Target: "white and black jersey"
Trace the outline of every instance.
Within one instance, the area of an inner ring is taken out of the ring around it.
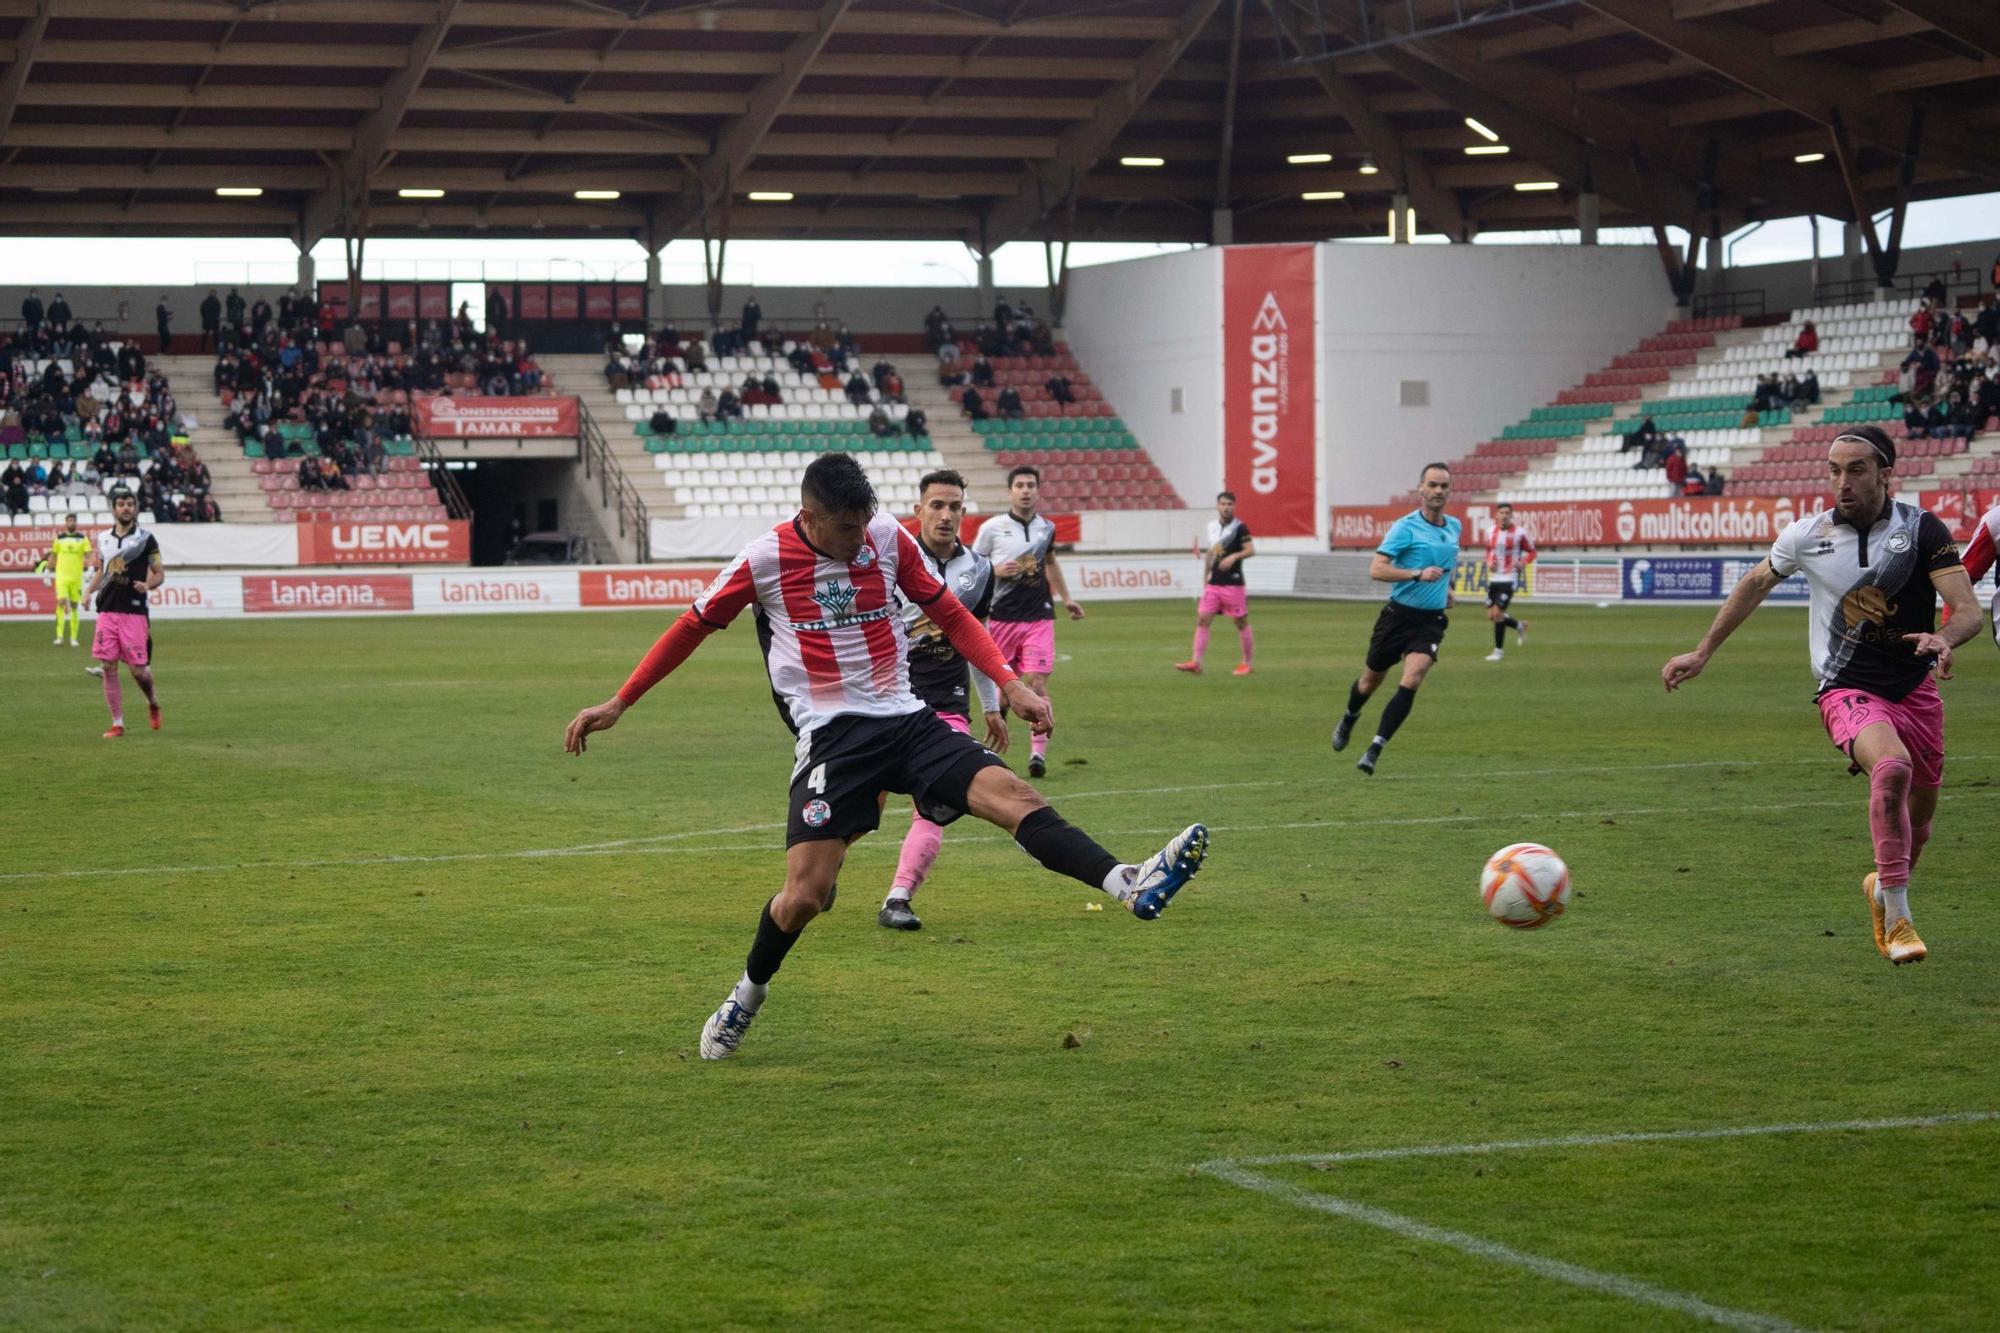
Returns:
[[[1206,529],[1206,580],[1209,585],[1220,587],[1242,586],[1245,582],[1243,561],[1224,568],[1220,563],[1225,557],[1241,552],[1251,539],[1251,534],[1241,519],[1233,519],[1226,525],[1219,519],[1210,519]]]
[[[1055,619],[1046,565],[1056,539],[1054,523],[1039,514],[1025,521],[1010,512],[987,521],[977,533],[972,547],[997,567],[1011,561],[1019,563],[1016,574],[1005,578],[996,573],[997,586],[990,619],[1006,622],[1030,622]]]
[[[969,672],[977,689],[983,713],[999,710],[998,690],[988,678],[973,668],[933,621],[926,608],[899,597],[901,613],[909,639],[908,664],[912,691],[935,711],[973,717],[966,684]],[[948,559],[940,561],[920,540],[917,544],[923,560],[940,583],[983,623],[990,617],[995,588],[992,561],[961,543]]]
[[[1890,499],[1874,521],[1850,525],[1831,510],[1792,523],[1773,543],[1768,562],[1780,579],[1802,571],[1810,588],[1810,653],[1819,691],[1856,688],[1897,702],[1923,682],[1935,659],[1918,656],[1902,636],[1935,630],[1937,596],[1931,575],[1962,567],[1958,546],[1941,519],[1913,505]]]
[[[144,584],[153,563],[159,558],[160,548],[151,531],[137,525],[121,537],[113,526],[102,531],[96,537],[97,555],[104,568],[104,577],[97,596],[95,609],[100,613],[148,615],[148,602]]]

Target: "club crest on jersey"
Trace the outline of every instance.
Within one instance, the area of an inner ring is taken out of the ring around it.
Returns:
[[[830,806],[824,799],[814,799],[804,806],[801,813],[802,820],[811,828],[820,828],[827,824],[831,816]]]
[[[1911,546],[1911,538],[1907,532],[1898,531],[1890,536],[1887,541],[1886,548],[1891,553],[1900,554],[1909,550]]]
[[[829,619],[840,620],[851,612],[859,592],[854,586],[835,580],[813,594],[813,600],[819,604]]]
[[[872,548],[864,544],[851,563],[859,568],[865,569],[870,567],[875,562],[875,553]]]
[[[958,584],[961,590],[970,591],[974,585],[975,580],[972,573],[969,572],[959,575]]]

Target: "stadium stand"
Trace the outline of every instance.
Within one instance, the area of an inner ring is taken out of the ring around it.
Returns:
[[[1747,329],[1736,316],[1676,322],[1631,351],[1453,463],[1457,493],[1475,500],[1538,502],[1654,498],[1685,493],[1683,482],[1670,483],[1639,441],[1642,430],[1684,445],[1683,461],[1705,477],[1721,469],[1726,494],[1790,496],[1821,484],[1826,446],[1843,425],[1873,422],[1904,443],[1897,471],[1904,481],[2000,475],[2000,463],[1986,456],[2000,430],[2000,392],[1978,374],[1994,363],[1946,342],[1942,326],[1919,340],[1942,366],[1933,390],[1924,394],[1910,384],[1913,328],[1925,306],[1904,298],[1808,309]],[[1791,355],[1807,322],[1816,326],[1817,350]],[[1953,390],[1962,398],[1985,397],[1951,408]],[[1795,384],[1811,375],[1811,391]]]

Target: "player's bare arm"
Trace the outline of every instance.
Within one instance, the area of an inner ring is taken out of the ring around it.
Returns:
[[[1223,557],[1220,562],[1220,568],[1233,568],[1238,566],[1246,559],[1252,557],[1256,554],[1254,540],[1247,540],[1239,551]]]
[[[1053,733],[1053,713],[1049,701],[1029,687],[1018,677],[1009,681],[1002,691],[1004,706],[1029,723],[1034,734],[1048,735]]]
[[[1919,656],[1936,656],[1935,671],[1940,680],[1952,679],[1951,668],[1955,649],[1981,633],[1980,611],[1968,572],[1962,567],[1932,572],[1930,579],[1944,601],[1948,618],[1938,632],[1904,635]]]
[[[1767,556],[1742,578],[1732,591],[1694,651],[1671,658],[1662,669],[1663,684],[1668,692],[1698,675],[1721,644],[1755,612],[1772,590],[1783,581],[1772,569]]]
[[[1390,557],[1378,552],[1372,558],[1369,572],[1371,579],[1388,583],[1397,583],[1414,581],[1434,582],[1443,576],[1444,570],[1438,566],[1427,566],[1420,569],[1406,569],[1395,565]]]
[[[149,593],[162,585],[165,581],[166,573],[163,562],[156,552],[151,558],[146,576],[140,585],[141,591]]]
[[[1070,598],[1065,579],[1061,571],[1055,555],[1052,550],[1044,560],[1044,566],[1050,587],[1073,621],[1082,620],[1085,614],[1084,609]]]

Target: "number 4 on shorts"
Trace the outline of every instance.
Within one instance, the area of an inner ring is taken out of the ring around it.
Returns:
[[[806,786],[810,791],[823,794],[826,789],[826,764],[822,762],[811,770],[806,779]]]

